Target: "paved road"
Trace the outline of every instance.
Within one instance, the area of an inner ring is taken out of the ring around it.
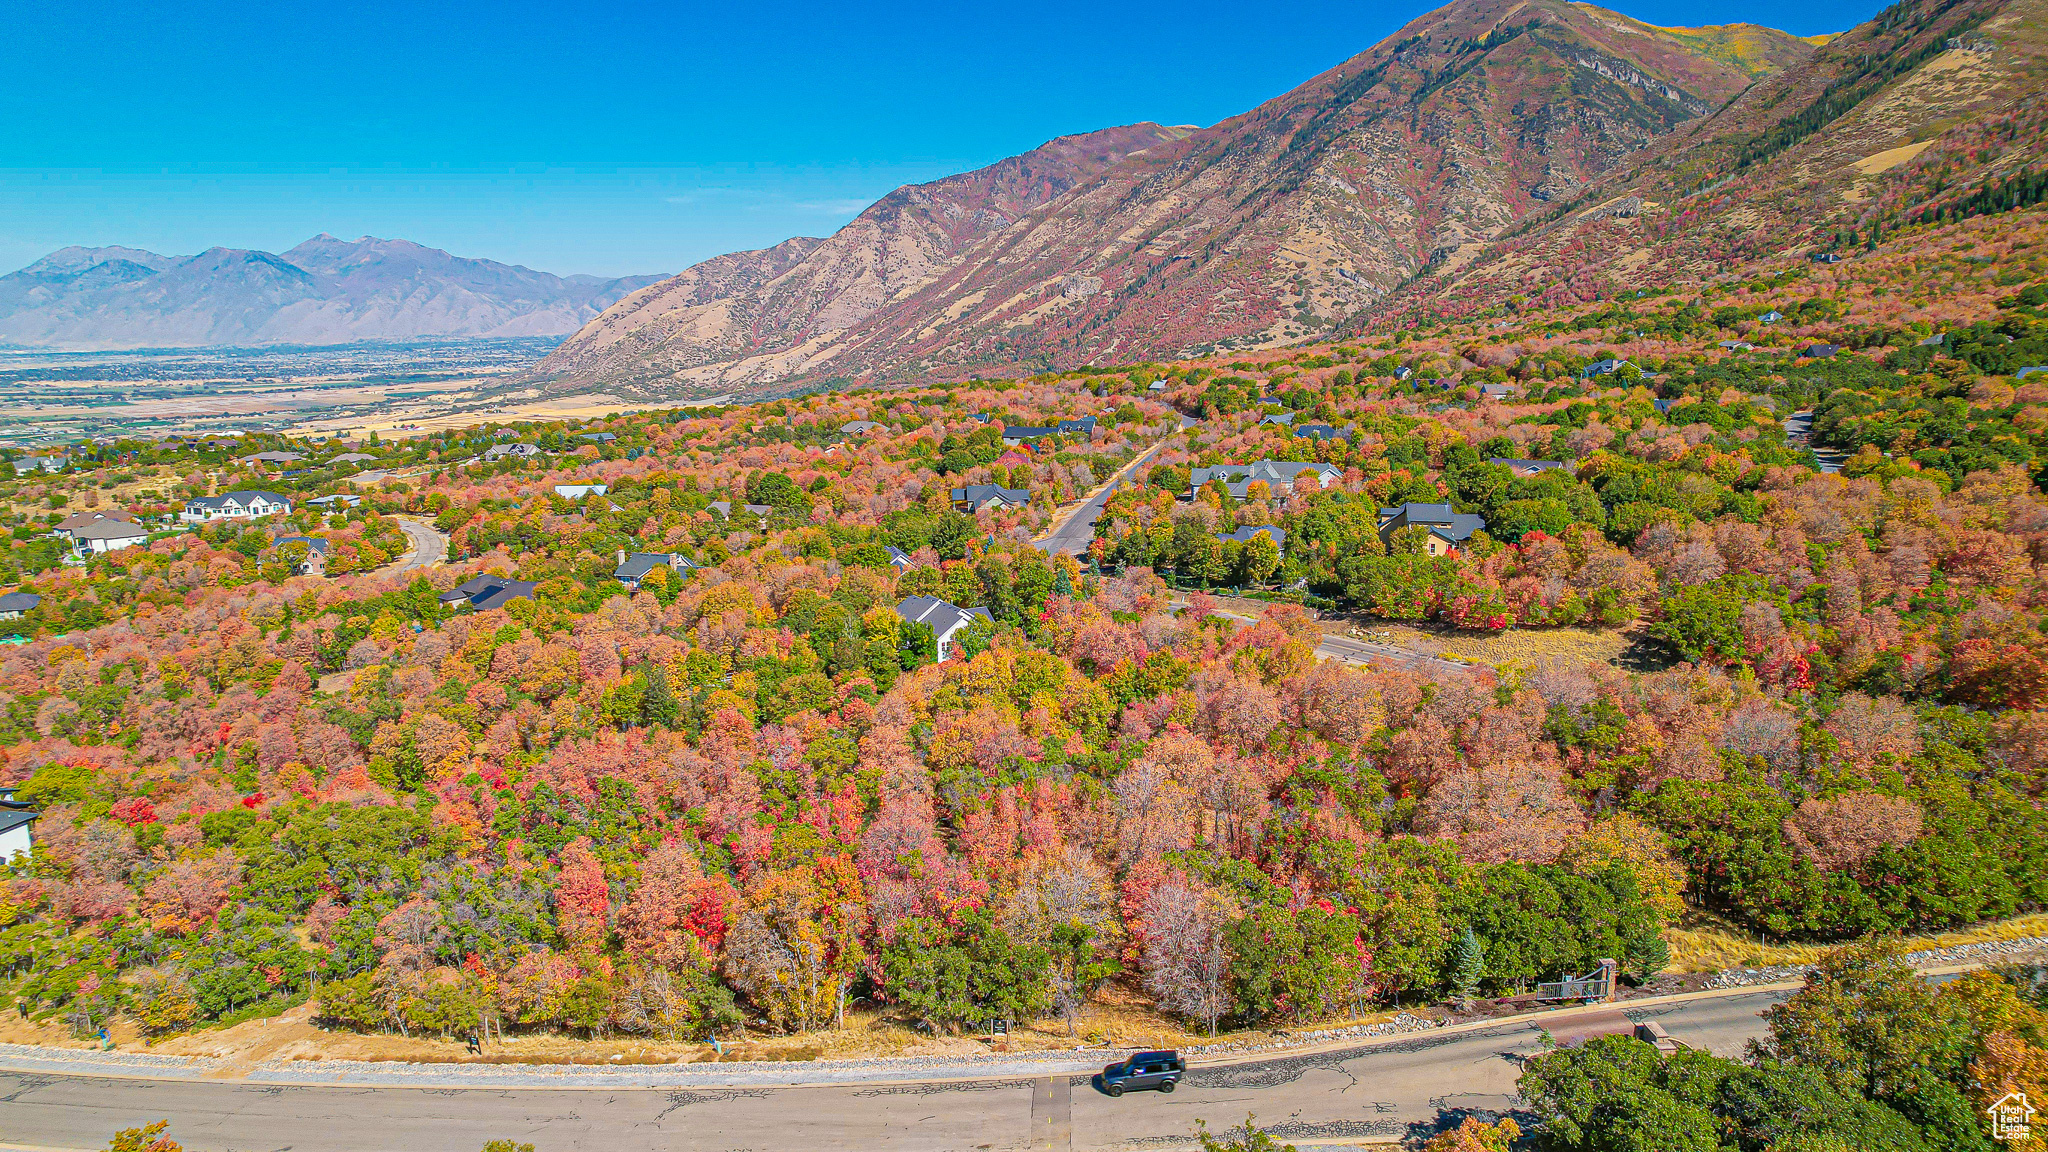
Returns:
[[[1315,650],[1317,658],[1355,664],[1386,663],[1425,673],[1453,672],[1468,673],[1477,670],[1477,666],[1432,656],[1399,646],[1365,641],[1342,635],[1326,633]],[[1219,609],[1214,614],[1248,625],[1258,622],[1259,618],[1241,613]],[[1185,607],[1186,600],[1176,598],[1173,602],[1176,607]]]
[[[1095,526],[1110,499],[1118,489],[1164,446],[1163,440],[1116,473],[1097,493],[1077,507],[1047,533],[1033,542],[1035,546],[1051,555],[1077,555],[1083,552],[1095,536]],[[1182,414],[1178,431],[1183,431],[1199,422]]]
[[[1539,1029],[1519,1020],[1471,1031],[1414,1035],[1384,1043],[1198,1065],[1176,1094],[1136,1093],[1114,1101],[1094,1090],[1086,1077],[1062,1075],[1015,1080],[786,1087],[573,1090],[305,1087],[214,1081],[75,1077],[0,1071],[0,1149],[100,1149],[117,1129],[169,1117],[174,1137],[194,1152],[288,1149],[297,1152],[474,1152],[492,1138],[532,1142],[539,1152],[634,1152],[645,1150],[792,1152],[887,1148],[893,1150],[1152,1149],[1185,1147],[1198,1119],[1216,1131],[1242,1122],[1248,1113],[1284,1139],[1339,1145],[1399,1138],[1470,1111],[1493,1113],[1513,1107],[1520,1060],[1541,1051]],[[1630,1019],[1656,1020],[1681,1041],[1731,1056],[1762,1029],[1756,1013],[1791,993],[1775,990],[1636,1007],[1620,1006]],[[1574,1012],[1547,1021],[1560,1034],[1585,1016]],[[1627,1026],[1612,1009],[1597,1009],[1609,1022]]]
[[[399,526],[414,546],[412,553],[394,568],[394,572],[404,572],[431,567],[445,560],[449,538],[426,523],[407,519],[398,519]]]

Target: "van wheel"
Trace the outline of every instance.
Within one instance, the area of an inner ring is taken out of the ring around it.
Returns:
[[[1175,1082],[1169,1080],[1161,1083],[1158,1090],[1163,1093],[1172,1093],[1175,1089]]]
[[[1124,1093],[1124,1089],[1122,1085],[1118,1084],[1112,1084],[1104,1090],[1110,1097],[1121,1097]]]

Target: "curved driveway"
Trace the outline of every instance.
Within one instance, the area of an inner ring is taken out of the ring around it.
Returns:
[[[1539,1051],[1542,1032],[1527,1019],[1281,1054],[1198,1062],[1176,1094],[1136,1093],[1114,1101],[1093,1090],[1086,1075],[773,1086],[767,1083],[645,1087],[654,1070],[605,1070],[621,1087],[548,1088],[452,1087],[455,1076],[432,1077],[422,1087],[306,1086],[248,1081],[129,1079],[0,1069],[0,1149],[101,1149],[117,1129],[169,1117],[172,1136],[193,1152],[281,1150],[296,1152],[474,1152],[492,1138],[531,1142],[541,1152],[901,1150],[1113,1149],[1146,1150],[1187,1147],[1197,1119],[1220,1131],[1256,1114],[1260,1126],[1289,1141],[1327,1147],[1394,1140],[1472,1111],[1490,1114],[1513,1106],[1520,1060]],[[1626,1028],[1629,1020],[1659,1020],[1677,1039],[1729,1055],[1762,1030],[1756,1013],[1791,994],[1783,987],[1669,1002],[1647,1001],[1544,1017],[1553,1030]],[[829,1068],[790,1067],[791,1076],[832,1074]]]
[[[404,572],[431,567],[442,562],[446,555],[449,538],[427,523],[408,519],[399,519],[398,524],[413,546],[413,552],[394,568],[393,572]]]

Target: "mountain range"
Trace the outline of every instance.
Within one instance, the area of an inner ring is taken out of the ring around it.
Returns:
[[[367,237],[348,242],[323,233],[281,254],[221,247],[182,258],[122,247],[67,247],[0,279],[0,344],[71,350],[286,344],[322,345],[429,337],[513,337],[572,333],[627,293],[664,277],[560,277],[518,266],[460,257],[408,241]]]
[[[838,378],[865,382],[1001,374],[1266,346],[1339,335],[1403,312],[1450,313],[1564,291],[1589,299],[1627,287],[1710,274],[1732,256],[1790,250],[1857,216],[1866,199],[1918,171],[1903,163],[1933,144],[1954,179],[2025,154],[1941,145],[1993,108],[2036,107],[2042,0],[1904,0],[1843,36],[1801,38],[1753,24],[1667,29],[1567,0],[1455,0],[1297,88],[1241,115],[1200,130],[1140,124],[1068,137],[983,169],[893,191],[835,234],[715,258],[626,296],[562,344],[534,374],[552,391],[606,390],[651,398]]]

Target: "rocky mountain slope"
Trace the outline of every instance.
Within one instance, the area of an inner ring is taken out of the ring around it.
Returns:
[[[1537,304],[1596,299],[1636,288],[1706,279],[1746,260],[1791,251],[1818,255],[1863,241],[1921,213],[1938,212],[1990,183],[2041,169],[2048,102],[2040,79],[2048,67],[2048,0],[1906,0],[1820,47],[1807,63],[1767,76],[1724,107],[1662,138],[1570,199],[1483,246],[1467,263],[1428,270],[1396,297],[1353,319],[1353,331],[1416,314],[1462,315],[1521,299]]]
[[[622,296],[662,277],[566,278],[487,260],[463,258],[410,242],[367,237],[347,242],[323,233],[282,254],[215,247],[191,257],[169,257],[131,248],[66,248],[0,280],[0,343],[63,349],[338,343],[423,337],[534,336],[572,332]]]
[[[1758,79],[1807,60],[1814,45],[1766,28],[1660,29],[1596,7],[1553,0],[1457,0],[1293,91],[1234,119],[1191,133],[1142,125],[1063,140],[986,170],[892,193],[834,237],[720,258],[626,299],[574,336],[542,367],[559,391],[593,387],[656,396],[698,386],[723,390],[805,377],[906,378],[1022,364],[1064,365],[1270,343],[1324,332],[1382,301],[1422,269],[1460,267],[1512,226],[1567,200],[1673,129],[1710,115]],[[1058,162],[1058,176],[1030,182],[1000,208],[990,202],[998,170],[1035,172]]]

